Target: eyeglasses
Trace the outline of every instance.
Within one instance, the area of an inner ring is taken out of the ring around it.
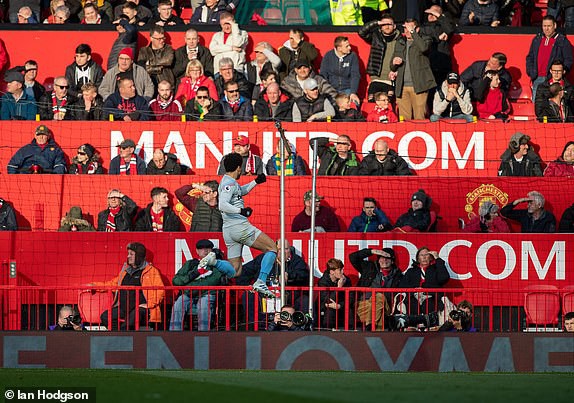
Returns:
[[[55,87],[59,87],[61,89],[68,89],[69,87],[69,85],[61,85],[55,84]]]
[[[84,152],[78,151],[77,154],[82,156],[86,156],[87,154]]]
[[[226,91],[226,92],[231,93],[237,93],[240,91],[237,89],[229,89],[227,90]]]
[[[196,99],[207,99],[210,97],[208,96],[196,96]]]

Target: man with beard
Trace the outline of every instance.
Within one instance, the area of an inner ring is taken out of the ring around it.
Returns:
[[[155,99],[151,100],[149,104],[153,117],[157,121],[180,121],[183,110],[181,103],[173,97],[172,85],[168,81],[164,80],[158,84],[158,95]]]

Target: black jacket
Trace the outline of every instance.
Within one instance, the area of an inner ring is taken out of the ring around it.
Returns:
[[[429,56],[431,67],[436,82],[440,85],[446,78],[447,74],[452,71],[452,60],[449,41],[456,28],[456,24],[450,19],[444,15],[441,15],[435,22],[426,22],[421,26],[420,31],[421,34],[426,35],[432,38],[432,43]],[[439,37],[442,33],[446,33],[450,39],[446,41],[440,40]]]
[[[232,80],[237,83],[240,95],[247,100],[250,100],[253,92],[253,84],[249,82],[244,74],[240,71],[234,70]],[[223,77],[217,72],[214,77],[214,82],[216,86],[219,98],[221,99],[225,96],[224,89],[224,85],[225,83]]]
[[[253,109],[250,101],[245,99],[241,98],[239,107],[236,112],[233,111],[230,105],[225,99],[221,99],[219,102],[221,109],[221,115],[220,120],[241,121],[252,121],[253,117]]]
[[[565,210],[561,217],[559,225],[559,229],[558,231],[562,233],[574,233],[574,204],[573,204]]]
[[[18,230],[15,212],[12,206],[6,201],[0,198],[0,231],[14,231]]]
[[[377,275],[380,271],[380,267],[378,263],[378,254],[376,261],[364,260],[372,255],[371,249],[365,248],[350,254],[349,259],[353,267],[360,273],[360,277],[356,286],[359,287],[373,287],[372,283]],[[402,278],[402,273],[400,269],[393,264],[388,275],[384,277],[384,285],[381,287],[374,287],[375,288],[397,288],[399,285]]]
[[[71,120],[94,121],[100,121],[109,119],[105,114],[103,108],[103,100],[99,94],[98,94],[95,99],[91,106],[89,111],[85,111],[85,102],[84,98],[79,98],[77,102],[73,105]]]
[[[147,207],[139,212],[136,217],[134,231],[151,232],[153,231],[151,215],[150,211],[153,203],[149,203]],[[163,209],[164,213],[163,222],[163,232],[174,232],[181,231],[181,222],[178,216],[174,213],[172,209],[168,207]]]
[[[440,258],[436,258],[425,270],[424,280],[421,284],[422,274],[422,270],[419,263],[414,261],[409,269],[404,273],[400,284],[400,288],[441,288],[449,281],[450,277],[444,261]],[[409,301],[410,305],[409,311],[411,315],[427,313],[435,311],[439,311],[444,309],[444,304],[441,299],[444,293],[424,293],[428,298],[424,302],[420,302],[416,297],[416,293],[411,293]]]
[[[539,156],[533,150],[529,149],[527,154],[523,158],[525,165],[525,176],[543,176],[543,172],[541,168],[541,160]],[[501,164],[498,170],[498,176],[518,176],[516,172],[516,162],[510,149],[508,149],[501,155]]]
[[[371,45],[371,48],[366,69],[366,74],[377,76],[381,73],[387,42],[381,30],[377,20],[374,20],[364,25],[359,31],[359,36],[364,40]],[[395,40],[401,35],[396,29],[395,32],[390,36]]]
[[[203,114],[199,112],[198,106],[194,99],[187,101],[184,113],[187,121],[214,121],[222,119],[222,112],[220,102],[211,100],[212,106],[207,113]]]
[[[115,218],[116,232],[124,232],[132,230],[132,223],[133,219],[136,214],[138,208],[135,202],[129,197],[124,195],[122,198],[123,205],[118,213]],[[106,231],[106,224],[109,214],[109,208],[102,211],[98,214],[98,224],[97,231]]]
[[[556,220],[554,215],[550,212],[544,209],[541,216],[538,220],[534,220],[532,214],[528,213],[527,209],[515,209],[516,206],[512,203],[509,203],[500,210],[500,214],[505,217],[520,222],[521,226],[521,233],[554,233],[556,230]]]
[[[548,78],[537,87],[535,101],[534,99],[535,112],[536,116],[540,118],[544,116],[542,110],[547,101],[551,96],[549,90],[550,84]],[[564,77],[564,97],[563,99],[566,104],[570,106],[574,95],[572,86],[568,80]]]
[[[378,162],[374,151],[371,151],[362,161],[359,170],[359,175],[380,176],[399,175],[412,175],[412,174],[405,160],[401,157],[393,150],[389,149],[387,156],[382,162]]]
[[[270,106],[267,98],[265,92],[262,92],[258,98],[254,106],[254,115],[257,116],[259,121],[292,121],[292,110],[293,100],[285,96],[282,96],[282,99],[276,109],[274,116]]]
[[[174,56],[175,62],[173,69],[174,74],[178,83],[181,78],[185,76],[185,71],[190,60],[187,53],[187,46],[185,45],[175,50]],[[204,71],[204,75],[211,77],[214,75],[213,57],[209,49],[202,45],[198,44],[197,53],[197,58],[202,64]]]
[[[38,102],[38,111],[41,120],[45,120],[52,121],[54,116],[53,110],[52,109],[53,105],[52,100],[52,92],[46,92],[40,99]],[[77,99],[75,97],[68,95],[65,106],[66,112],[64,116],[64,120],[72,120]]]
[[[471,97],[473,101],[479,101],[483,102],[490,84],[490,79],[485,76],[485,68],[488,61],[478,61],[473,63],[466,69],[463,72],[460,76],[461,80],[467,88],[471,90]],[[500,88],[503,93],[507,95],[512,79],[510,74],[504,67],[498,71],[500,80]]]
[[[76,70],[77,66],[75,62],[66,67],[65,76],[68,81],[70,87],[68,90],[68,95],[74,97],[79,97],[82,93],[81,86],[82,88],[83,83],[78,83],[77,79]],[[87,64],[90,70],[89,78],[89,82],[93,83],[97,88],[101,84],[104,74],[102,67],[91,59]]]
[[[426,232],[428,228],[431,223],[431,219],[430,212],[426,207],[424,207],[415,211],[411,208],[405,213],[398,218],[395,225],[396,228],[401,228],[407,226],[411,228],[422,232]]]
[[[165,164],[161,169],[157,167],[152,158],[148,164],[146,170],[147,175],[181,175],[181,165],[177,161],[177,156],[171,153],[166,153],[167,160]]]
[[[574,117],[570,108],[569,104],[563,99],[561,105],[555,103],[548,99],[541,103],[540,115],[537,115],[538,120],[543,123],[545,116],[547,123],[562,123],[566,122],[570,123],[574,121]]]
[[[343,328],[344,326],[345,311],[350,308],[351,312],[348,318],[354,318],[354,312],[352,308],[354,304],[351,297],[352,292],[349,295],[350,300],[348,309],[346,305],[344,288],[352,286],[350,279],[347,276],[343,288],[337,288],[337,283],[331,280],[328,270],[325,270],[322,277],[319,280],[317,284],[320,287],[333,287],[333,290],[320,292],[320,305],[321,327],[326,328]],[[341,306],[336,310],[325,306],[331,299]]]
[[[332,175],[349,176],[358,175],[359,169],[359,162],[354,152],[350,150],[347,158],[344,162],[342,167],[333,172],[333,167],[336,161],[341,159],[333,147],[328,147],[329,139],[325,137],[321,137],[317,139],[317,154],[320,160],[320,166],[318,171],[318,175]],[[311,148],[315,144],[314,140],[310,140]]]

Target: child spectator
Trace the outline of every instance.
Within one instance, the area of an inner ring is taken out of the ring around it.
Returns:
[[[375,95],[375,99],[376,105],[372,111],[368,114],[367,121],[369,122],[394,123],[398,121],[397,117],[392,108],[388,94],[385,92],[377,92]]]
[[[349,122],[350,121],[365,121],[364,117],[361,114],[357,109],[351,108],[350,101],[350,96],[344,93],[339,93],[335,98],[337,108],[336,110],[335,121]]]

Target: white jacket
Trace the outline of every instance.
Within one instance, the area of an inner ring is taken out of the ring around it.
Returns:
[[[248,35],[246,31],[240,29],[237,23],[233,22],[232,24],[232,32],[224,43],[224,33],[221,31],[214,34],[209,46],[210,51],[214,58],[213,64],[215,72],[219,70],[219,60],[224,57],[228,57],[232,59],[234,63],[234,69],[240,71],[244,70],[246,59],[245,52],[245,48],[248,42]],[[233,46],[242,48],[241,52],[237,52],[232,49]]]

